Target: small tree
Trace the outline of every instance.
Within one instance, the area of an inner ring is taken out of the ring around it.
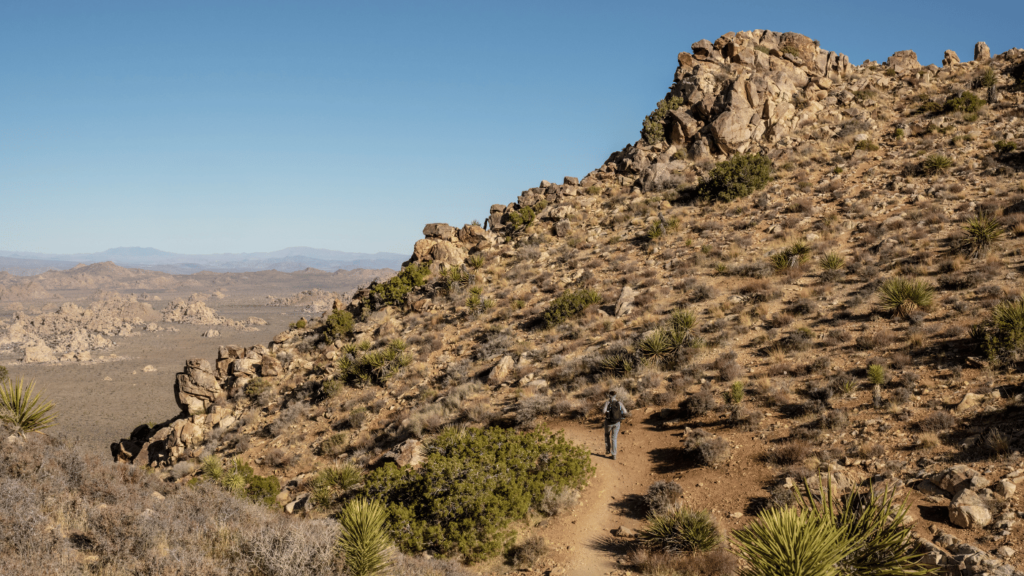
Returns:
[[[734,199],[746,197],[755,191],[761,189],[771,180],[772,168],[772,161],[761,154],[751,154],[747,155],[737,155],[723,162],[717,164],[708,176],[698,185],[697,192],[703,198],[710,201],[730,201]]]

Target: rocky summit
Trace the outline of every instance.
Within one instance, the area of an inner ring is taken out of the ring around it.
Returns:
[[[779,517],[809,534],[830,533],[845,507],[873,520],[888,537],[835,532],[824,568],[871,574],[856,550],[877,545],[890,573],[969,575],[1021,573],[1020,477],[1024,311],[1020,279],[1024,250],[1024,50],[995,55],[980,41],[970,62],[946,50],[941,66],[922,66],[911,49],[859,65],[802,34],[754,30],[696,42],[681,54],[668,92],[641,124],[640,136],[584,177],[542,182],[465,226],[429,223],[400,274],[362,289],[257,347],[221,346],[206,358],[188,358],[171,385],[182,413],[168,422],[143,424],[111,447],[117,463],[80,474],[110,474],[119,496],[67,484],[67,507],[35,505],[53,527],[46,542],[74,571],[99,566],[113,574],[130,545],[136,574],[202,568],[198,573],[283,574],[283,557],[312,575],[357,568],[355,552],[335,553],[361,506],[381,505],[380,529],[392,546],[383,573],[710,574],[769,574],[782,560],[758,555],[756,529]],[[0,459],[2,477],[42,475],[16,463],[19,447],[70,455],[62,441],[11,436]],[[606,457],[603,406],[613,390],[626,409],[615,458]],[[218,325],[217,316],[198,302],[181,300],[164,311],[165,320]],[[215,525],[223,537],[187,554],[184,534]],[[46,478],[70,478],[67,465]],[[237,510],[215,521],[210,510]]]

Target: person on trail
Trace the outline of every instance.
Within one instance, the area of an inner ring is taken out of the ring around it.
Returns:
[[[629,414],[621,402],[617,397],[615,391],[611,391],[609,397],[602,410],[605,416],[605,421],[604,426],[606,446],[606,455],[610,455],[613,460],[617,459],[617,439],[622,419]]]

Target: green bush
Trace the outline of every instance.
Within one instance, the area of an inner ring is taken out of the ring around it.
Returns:
[[[255,502],[260,502],[271,507],[276,504],[276,497],[281,489],[278,479],[274,476],[257,476],[251,467],[239,458],[234,458],[225,466],[219,458],[211,455],[203,461],[202,472],[204,477],[239,497],[246,497]]]
[[[333,503],[336,497],[362,482],[362,471],[349,464],[340,467],[329,467],[319,470],[311,482],[310,491],[310,498],[317,507],[326,509]]]
[[[341,529],[338,543],[338,547],[345,560],[346,572],[355,576],[374,576],[382,573],[390,567],[388,550],[392,544],[385,526],[387,519],[387,510],[380,502],[358,498],[349,502],[338,516],[338,521]]]
[[[1016,143],[1004,140],[1001,140],[994,143],[994,147],[998,155],[1004,155],[1015,150],[1017,146],[1016,147]]]
[[[985,68],[976,80],[975,83],[977,86],[987,88],[995,85],[997,79],[994,71],[990,68]]]
[[[971,92],[965,90],[961,95],[948,98],[944,105],[944,112],[962,112],[966,114],[975,113],[979,111],[981,107],[987,103],[984,100],[978,97]]]
[[[43,401],[39,394],[33,394],[35,385],[31,380],[27,385],[22,379],[15,383],[8,377],[4,369],[6,380],[0,380],[0,422],[4,422],[12,426],[20,433],[36,432],[47,428],[53,425],[56,416],[50,414],[53,408],[52,403]]]
[[[648,144],[652,144],[665,140],[665,130],[666,118],[671,111],[684,105],[686,100],[681,97],[677,97],[666,100],[662,100],[657,103],[656,109],[644,119],[641,134],[644,141]]]
[[[513,211],[510,215],[510,221],[516,232],[529,228],[536,218],[536,211],[530,206],[522,206],[519,210]]]
[[[988,250],[1004,233],[1003,225],[994,216],[983,213],[969,219],[963,229],[965,235],[960,247],[963,252],[976,257],[984,255]]]
[[[405,297],[413,288],[425,285],[430,269],[427,263],[418,264],[411,264],[402,269],[397,275],[385,282],[377,284],[371,287],[371,292],[377,295],[385,305],[405,306]]]
[[[716,165],[707,177],[701,181],[697,188],[698,194],[703,198],[710,201],[730,201],[737,198],[745,197],[767,185],[771,181],[772,167],[771,160],[760,154],[744,154],[735,156]]]
[[[581,488],[594,472],[587,449],[575,446],[560,433],[553,433],[543,428],[528,432],[491,427],[482,429],[447,428],[427,445],[425,463],[418,469],[387,464],[368,474],[363,490],[366,496],[379,500],[387,506],[390,533],[403,551],[414,554],[428,551],[445,556],[459,554],[469,563],[496,556],[509,548],[515,536],[508,524],[527,518],[528,510],[542,505],[546,486],[557,492],[564,488]]]
[[[869,139],[867,139],[858,142],[855,147],[856,150],[871,151],[875,151],[879,150],[879,146]]]
[[[791,246],[770,256],[770,263],[775,272],[781,274],[786,272],[791,269],[804,264],[809,260],[811,251],[810,247],[804,241],[798,241]]]
[[[726,399],[729,403],[736,404],[741,403],[745,396],[744,383],[741,381],[734,381],[726,395]]]
[[[345,310],[335,310],[327,319],[324,325],[324,333],[329,341],[333,341],[348,336],[352,334],[355,321],[353,315],[349,312]]]
[[[986,346],[990,359],[997,364],[1010,364],[1018,362],[1024,354],[1024,298],[998,304],[993,310],[985,331]]]
[[[260,377],[256,377],[249,381],[244,388],[244,393],[250,400],[254,400],[260,396],[264,392],[271,388],[272,385],[266,380]]]
[[[592,289],[583,288],[576,290],[568,289],[554,300],[544,315],[544,321],[549,328],[557,325],[580,313],[589,306],[593,304],[599,304],[602,300],[602,296]]]
[[[692,511],[685,508],[679,508],[674,510],[650,516],[647,521],[649,525],[637,534],[637,538],[640,544],[652,550],[683,553],[704,552],[713,549],[721,542],[721,536],[715,522],[706,511]]]
[[[898,317],[907,318],[917,309],[929,309],[933,303],[934,288],[926,282],[921,280],[913,280],[901,277],[894,277],[884,281],[879,288],[879,293],[881,301],[881,309]]]
[[[412,362],[412,357],[405,351],[407,347],[405,342],[400,339],[395,339],[383,347],[372,350],[362,350],[355,346],[343,350],[344,354],[338,361],[337,365],[338,371],[337,379],[360,388],[369,384],[376,384],[383,385],[403,368]]]
[[[289,325],[289,329],[302,329],[306,328],[307,324],[306,320],[304,318],[300,318],[299,320]]]

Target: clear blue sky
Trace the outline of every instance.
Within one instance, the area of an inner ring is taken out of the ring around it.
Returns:
[[[802,32],[856,62],[884,59],[897,50],[914,49],[923,64],[940,62],[945,48],[971,60],[975,41],[985,40],[995,54],[1024,43],[1024,2],[554,2],[428,2],[198,1],[148,2],[9,0],[0,7],[0,251],[89,252],[120,246],[147,246],[187,253],[262,251],[302,245],[346,251],[409,253],[425,223],[482,221],[492,203],[506,203],[541,180],[586,175],[612,152],[637,139],[641,121],[670,87],[678,53],[697,40],[755,28]]]

